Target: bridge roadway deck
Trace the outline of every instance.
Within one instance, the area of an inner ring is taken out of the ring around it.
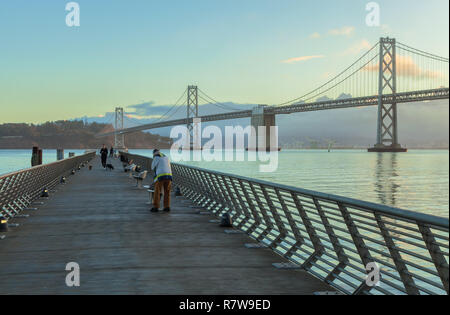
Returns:
[[[30,217],[12,220],[21,225],[6,232],[6,238],[0,241],[0,294],[222,294],[226,295],[243,294],[312,294],[317,291],[332,290],[327,285],[303,271],[293,270],[276,270],[271,264],[284,260],[268,249],[248,249],[243,245],[253,241],[244,234],[227,234],[216,224],[210,223],[212,216],[198,214],[199,210],[190,207],[191,203],[182,197],[173,198],[171,213],[149,213],[147,191],[137,190],[133,181],[122,172],[118,162],[114,162],[116,170],[108,173],[100,167],[98,157],[92,162],[93,170],[83,169],[69,179],[66,185],[57,187],[55,192],[35,211],[29,211]],[[65,284],[66,274],[65,267],[68,262],[78,262],[81,270],[81,286],[69,288]]]

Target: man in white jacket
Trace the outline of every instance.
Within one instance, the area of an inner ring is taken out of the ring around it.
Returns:
[[[161,191],[164,191],[164,211],[170,212],[170,196],[172,184],[172,174],[171,165],[169,159],[156,148],[153,152],[153,161],[151,166],[154,176],[155,190],[153,200],[153,207],[150,212],[158,212],[160,205],[160,199]]]

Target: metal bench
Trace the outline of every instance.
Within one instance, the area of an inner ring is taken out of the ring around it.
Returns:
[[[138,165],[133,164],[132,165],[126,166],[124,169],[124,171],[129,173],[129,177],[132,178],[133,176],[133,172],[136,170],[137,166]]]
[[[149,187],[151,186],[144,186],[145,189],[146,187],[148,194],[149,192],[149,202],[146,204],[150,205],[153,205],[154,192],[155,192],[154,190]]]
[[[144,171],[136,175],[133,175],[133,178],[136,179],[137,183],[137,187],[140,189],[142,189],[142,184],[143,180],[147,177],[148,171]]]

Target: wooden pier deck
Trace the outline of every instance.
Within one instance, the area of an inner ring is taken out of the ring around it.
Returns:
[[[135,182],[122,172],[118,162],[115,171],[107,172],[100,167],[100,163],[97,157],[92,163],[94,167],[91,172],[86,168],[69,178],[67,184],[58,188],[43,205],[38,205],[38,211],[28,211],[31,217],[14,219],[11,223],[20,223],[19,227],[11,228],[4,240],[0,240],[0,294],[171,294],[194,295],[217,294],[226,295],[255,294],[312,294],[318,291],[330,291],[330,287],[305,272],[297,270],[276,270],[271,263],[283,262],[283,258],[266,249],[248,249],[243,245],[253,241],[244,234],[227,234],[218,225],[209,222],[214,216],[198,214],[199,209],[191,208],[192,203],[182,197],[172,199],[172,213],[149,213],[148,192],[135,188]],[[81,287],[67,287],[65,283],[67,272],[65,268],[68,262],[78,262],[81,270]]]

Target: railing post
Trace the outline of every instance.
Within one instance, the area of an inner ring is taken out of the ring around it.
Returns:
[[[345,254],[343,249],[333,229],[329,223],[327,216],[326,216],[318,199],[313,197],[314,204],[324,226],[331,243],[336,254],[339,262],[335,268],[329,273],[325,280],[327,282],[332,282],[335,278],[335,277],[341,273],[340,269],[344,269],[348,263],[348,259]]]
[[[282,240],[287,236],[286,230],[283,225],[283,223],[279,214],[265,186],[261,186],[262,191],[268,205],[269,209],[269,210],[277,228],[279,235],[272,241],[271,246],[276,246]]]
[[[233,187],[233,189],[239,202],[239,206],[241,211],[241,216],[244,216],[238,224],[238,228],[242,229],[242,225],[243,226],[248,222],[251,217],[243,199],[242,198],[239,188],[241,188],[241,186],[238,187],[235,182],[234,179],[231,179],[231,183]],[[245,194],[244,190],[241,191]],[[239,179],[238,182],[240,183]]]
[[[233,216],[236,215],[236,218],[233,220],[236,221],[237,217],[243,215],[247,219],[245,207],[242,198],[239,194],[239,190],[235,183],[234,182],[233,178],[224,177],[222,176],[223,181],[226,183],[227,191],[231,199],[233,206],[231,213]],[[238,227],[239,229],[242,225],[238,223]]]
[[[211,210],[213,213],[213,206],[214,208],[217,204],[217,195],[218,195],[215,184],[214,185],[213,175],[210,173],[204,173],[203,177],[208,189],[208,199],[209,197],[208,203],[205,204],[207,210]]]
[[[229,214],[233,212],[233,208],[237,207],[236,206],[236,202],[235,199],[234,199],[227,182],[224,175],[219,175],[218,178],[222,181],[221,183],[222,193],[225,197],[224,203],[226,204],[226,207],[224,207],[229,209],[227,210],[223,209]]]
[[[363,264],[364,264],[363,268],[365,269],[368,264],[374,262],[370,253],[353,220],[346,206],[338,202],[338,206],[344,219],[346,225],[348,230],[349,231],[357,251]],[[365,279],[359,287],[353,294],[356,295],[362,294],[366,291],[370,291],[373,287],[367,286]]]
[[[292,191],[291,195],[297,208],[298,212],[307,231],[309,238],[313,245],[314,251],[310,257],[302,264],[302,268],[306,270],[310,268],[313,263],[322,255],[324,251],[324,247],[319,237],[318,236],[316,231],[303,206],[301,201],[296,194]]]
[[[262,224],[262,222],[259,217],[255,208],[253,201],[249,196],[249,191],[245,188],[242,180],[239,180],[240,187],[243,192],[247,202],[247,204],[250,209],[249,217],[253,219],[254,223],[249,227],[247,233],[250,234],[254,232],[256,230],[257,226]]]
[[[277,196],[279,200],[287,219],[292,232],[296,241],[288,251],[285,256],[291,257],[292,256],[292,252],[299,246],[304,243],[304,239],[292,216],[292,214],[287,205],[285,201],[283,196],[281,194],[279,189],[276,189]]]
[[[205,198],[202,202],[201,206],[204,207],[206,206],[213,201],[214,197],[212,193],[212,187],[209,176],[209,173],[203,172],[199,172],[199,176],[201,177],[202,186],[205,194],[207,198]]]
[[[443,285],[448,295],[449,293],[449,265],[444,256],[441,250],[437,244],[432,232],[430,228],[418,222],[418,226],[421,233],[424,241],[432,259],[436,269],[439,275]]]
[[[220,176],[216,174],[211,174],[214,179],[214,187],[215,187],[218,198],[216,198],[216,203],[219,208],[215,213],[219,213],[219,215],[223,213],[226,209],[227,207],[229,208],[230,207],[228,199],[226,198],[224,193],[223,192],[223,185],[221,185],[220,180]]]
[[[406,265],[403,261],[399,252],[385,224],[381,215],[375,213],[375,218],[382,235],[399,274],[405,287],[405,289],[409,295],[421,295],[415,284],[413,277],[410,276],[408,269]]]
[[[273,227],[273,225],[270,218],[266,213],[264,204],[261,202],[259,194],[257,193],[253,183],[249,182],[250,187],[254,197],[258,205],[260,211],[260,215],[262,216],[265,228],[264,230],[261,226],[263,230],[257,238],[257,241],[261,242],[262,241],[266,238],[270,231]],[[258,215],[258,213],[255,214]]]

